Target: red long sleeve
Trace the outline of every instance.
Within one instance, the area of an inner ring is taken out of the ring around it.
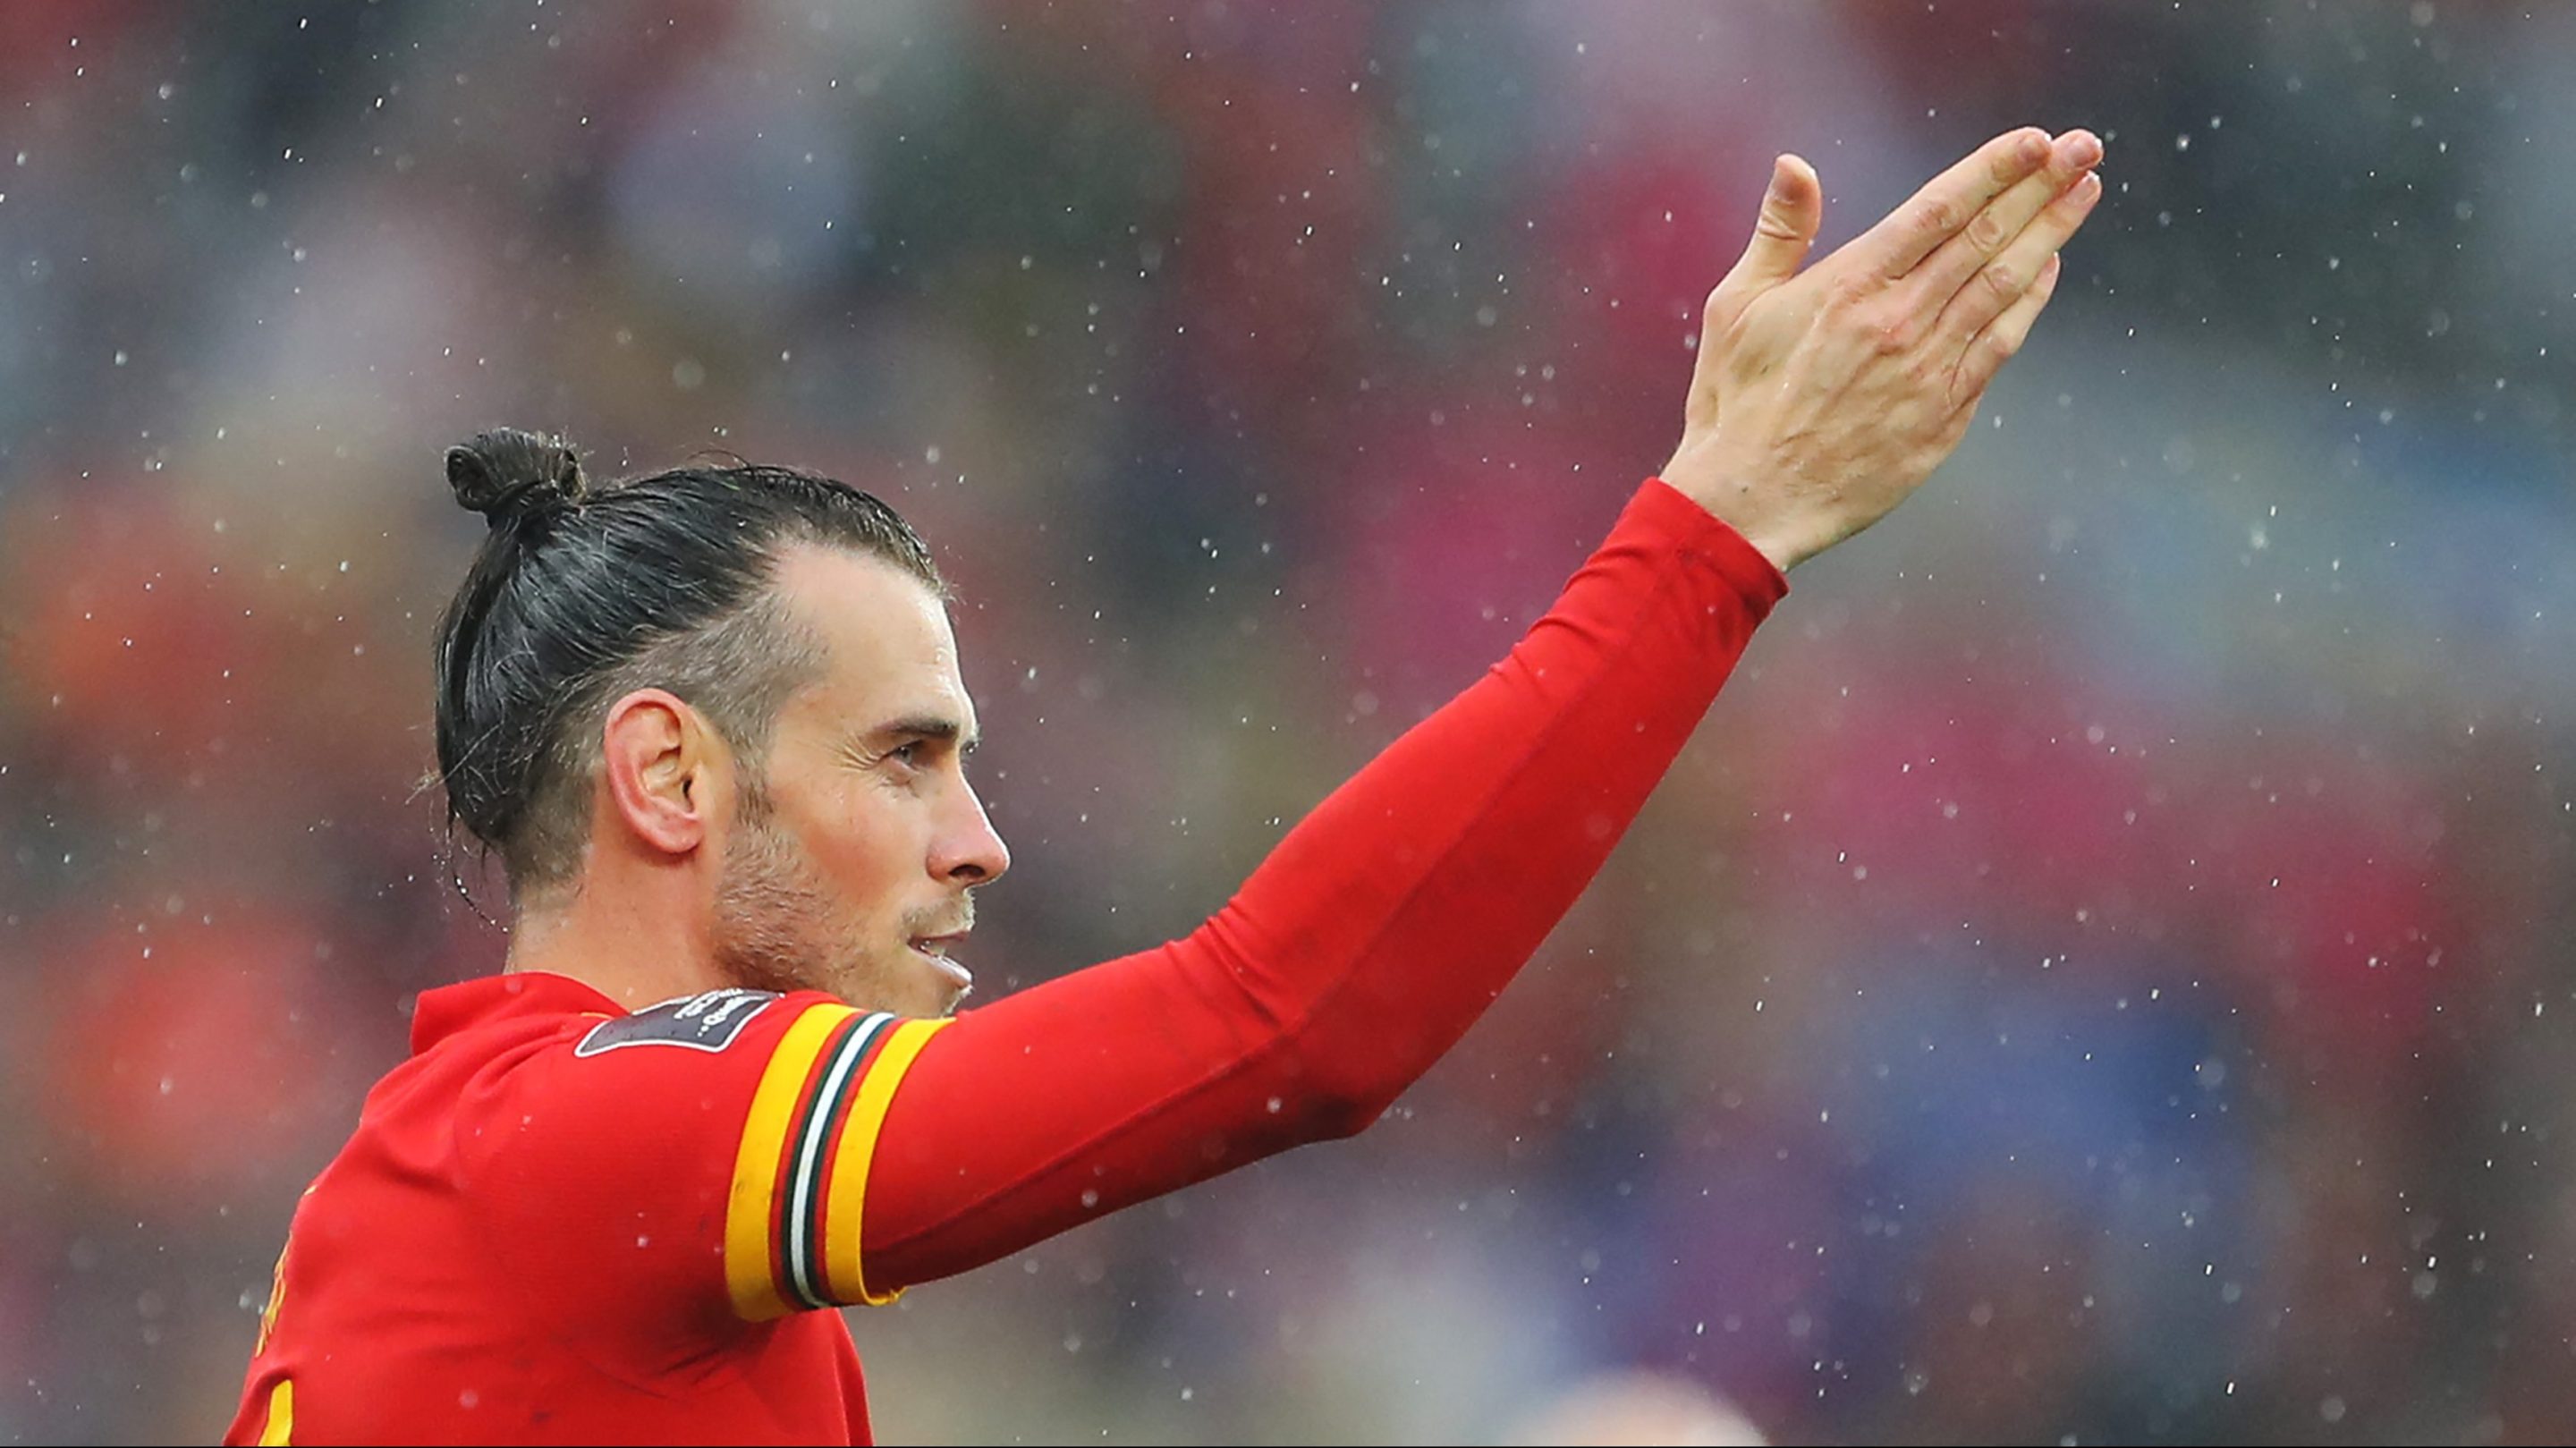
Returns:
[[[928,1040],[887,1109],[865,1191],[864,1254],[870,1287],[881,1290],[966,1271],[1089,1218],[1301,1143],[1361,1130],[1461,1037],[1585,888],[1700,719],[1787,581],[1741,537],[1661,481],[1649,481],[1549,613],[1483,678],[1387,749],[1291,832],[1223,909],[1185,939],[1055,980],[965,1014]]]

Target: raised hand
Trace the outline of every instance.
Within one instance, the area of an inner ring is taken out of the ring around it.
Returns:
[[[1681,444],[1662,476],[1739,531],[1783,571],[1865,528],[1903,501],[1958,445],[1988,384],[2020,346],[2056,288],[2059,252],[2100,198],[2101,141],[2082,129],[2055,138],[2029,127],[1995,138],[1936,178],[1867,232],[1801,273],[1821,222],[1822,192],[1814,170],[1795,155],[1778,158],[1752,241],[1706,302]]]

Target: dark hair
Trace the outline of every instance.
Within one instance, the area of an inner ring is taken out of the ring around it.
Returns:
[[[446,476],[459,504],[489,517],[490,533],[437,629],[436,744],[448,819],[503,856],[515,898],[569,881],[583,856],[605,709],[636,688],[664,687],[702,714],[757,776],[779,707],[821,667],[821,642],[789,618],[769,586],[784,546],[805,541],[880,557],[946,596],[924,541],[885,503],[856,487],[800,470],[744,464],[684,467],[592,489],[568,444],[522,431],[497,429],[447,451]]]

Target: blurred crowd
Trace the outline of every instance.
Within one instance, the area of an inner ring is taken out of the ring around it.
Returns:
[[[495,423],[564,430],[608,477],[715,451],[818,468],[886,495],[938,550],[988,739],[978,771],[1019,864],[987,897],[972,963],[989,994],[1189,930],[1316,798],[1511,644],[1674,441],[1698,301],[1739,249],[1775,151],[1817,164],[1836,242],[1989,134],[2026,122],[2105,134],[2108,190],[2049,313],[1956,459],[1895,518],[1805,569],[1634,835],[1494,1014],[1377,1128],[1113,1218],[853,1321],[888,1439],[1537,1441],[1640,1433],[1688,1440],[2561,1441],[2576,1408],[2576,636],[2565,318],[2576,312],[2576,12],[2497,5],[1557,5],[331,4],[189,8],[96,1],[0,9],[0,972],[0,1436],[15,1441],[208,1439],[226,1422],[292,1203],[404,1045],[416,993],[500,966],[499,878],[446,835],[430,769],[427,639],[482,526],[447,497],[440,450]]]

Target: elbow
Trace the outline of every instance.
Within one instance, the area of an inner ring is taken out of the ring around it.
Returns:
[[[1334,1140],[1355,1137],[1385,1116],[1401,1094],[1400,1089],[1336,1096],[1324,1112],[1321,1139]]]
[[[1230,987],[1218,1000],[1250,1071],[1238,1080],[1262,1083],[1262,1095],[1241,1104],[1258,1108],[1274,1129],[1268,1135],[1281,1145],[1353,1137],[1381,1118],[1439,1054],[1414,1032],[1391,1028],[1381,1013],[1318,1009],[1337,982],[1289,979],[1265,963],[1307,955],[1315,948],[1305,939],[1272,944],[1247,943],[1252,931],[1230,906],[1193,937],[1217,952],[1226,967],[1219,977]]]
[[[1357,1135],[1385,1116],[1413,1079],[1381,1070],[1357,1070],[1331,1063],[1314,1063],[1305,1080],[1306,1122],[1314,1140],[1346,1139]]]

